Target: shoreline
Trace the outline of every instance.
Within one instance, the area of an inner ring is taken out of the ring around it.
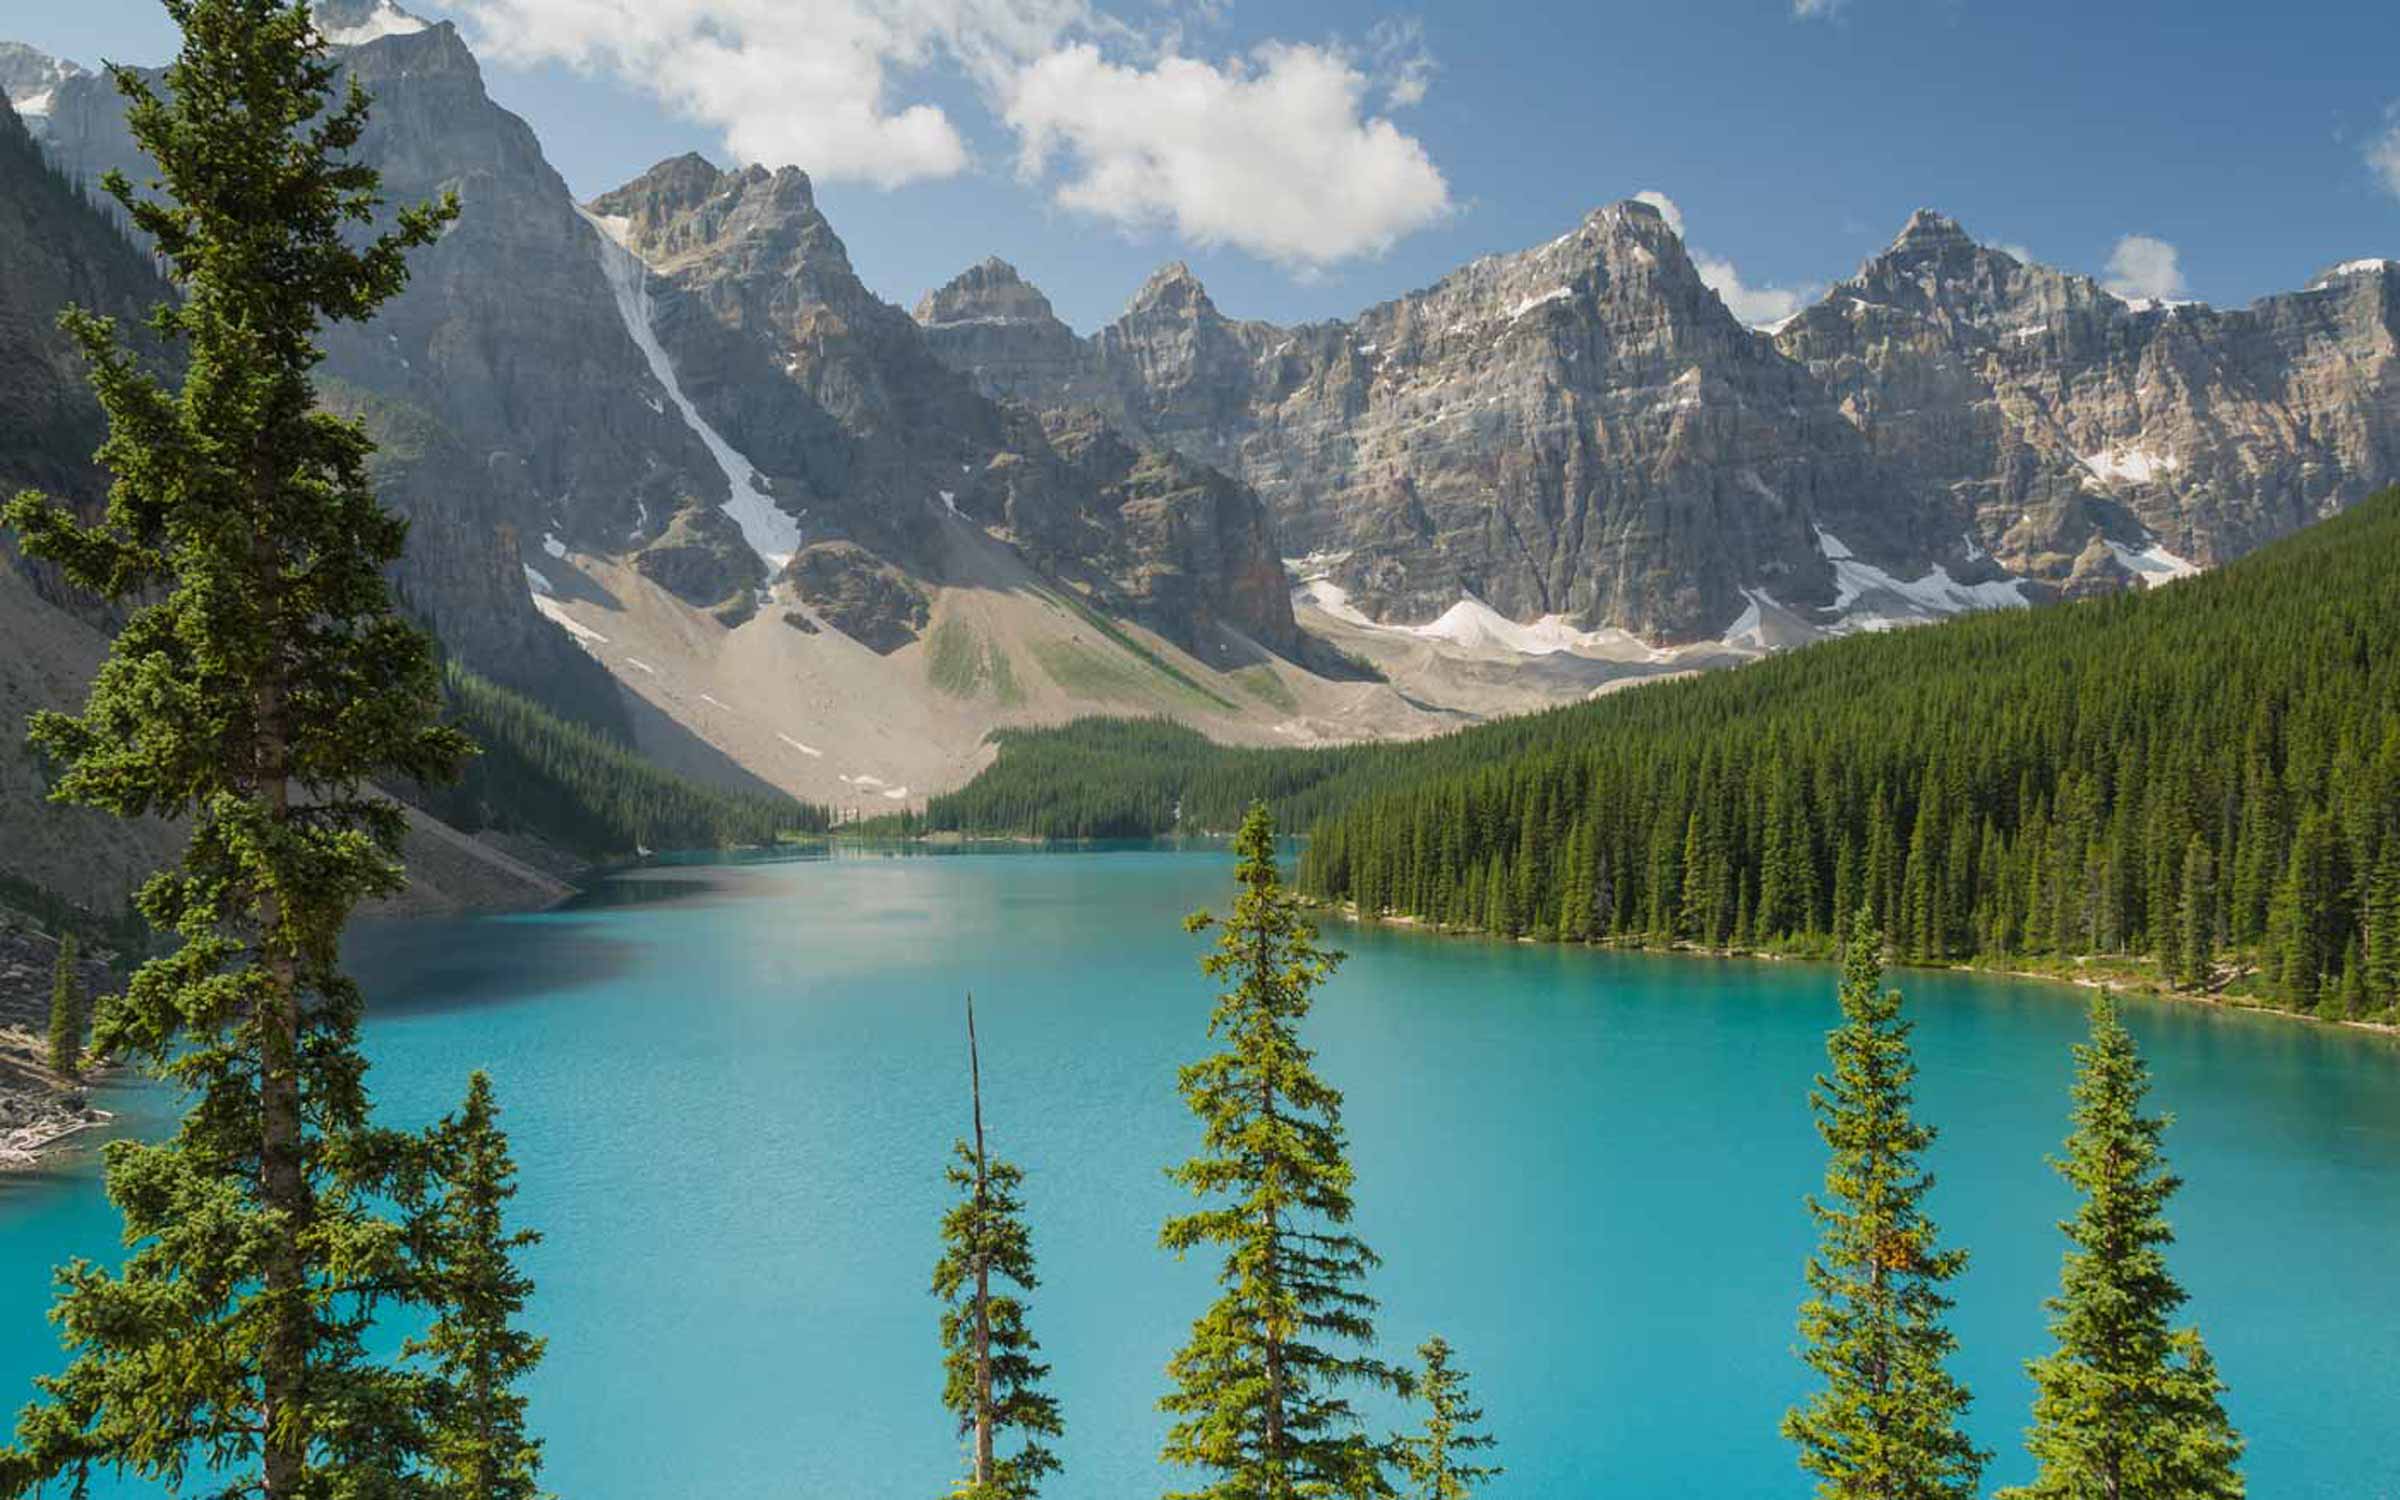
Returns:
[[[2354,1031],[2385,1038],[2400,1038],[2400,1023],[2339,1018],[2226,998],[2215,992],[2171,987],[2150,976],[2107,973],[2062,973],[1972,961],[1917,962],[1892,958],[1890,969],[1969,973],[2144,996],[2229,1013],[2255,1015]],[[1510,938],[1471,928],[1454,928],[1411,914],[1363,917],[1352,902],[1329,903],[1310,900],[1309,907],[1357,926],[1392,927],[1444,938],[1468,938],[1566,949],[1672,957],[1734,959],[1768,962],[1837,962],[1831,955],[1796,954],[1751,948],[1711,947],[1686,942],[1671,945],[1571,942],[1525,936]],[[2079,966],[2088,962],[2088,956],[2071,960]]]

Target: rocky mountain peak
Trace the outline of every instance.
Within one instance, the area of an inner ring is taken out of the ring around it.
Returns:
[[[2369,282],[2380,281],[2389,286],[2400,280],[2400,260],[2377,258],[2348,260],[2331,267],[2312,279],[2309,285],[2312,290],[2335,288],[2354,281]]]
[[[1148,278],[1128,306],[1125,316],[1129,318],[1146,313],[1163,313],[1192,318],[1215,318],[1220,316],[1204,288],[1185,262],[1178,260],[1163,266]]]
[[[986,322],[1048,324],[1057,322],[1054,309],[1039,289],[1028,283],[1012,265],[997,257],[987,257],[921,299],[913,316],[922,325]]]
[[[85,69],[73,62],[57,58],[23,43],[0,40],[0,97],[5,97],[17,115],[37,121],[48,114],[58,85],[87,75]]]
[[[1979,248],[1976,243],[1956,221],[1930,208],[1919,208],[1911,216],[1893,243],[1889,253],[1909,253],[1922,254],[1935,251]]]
[[[357,47],[392,36],[410,35],[431,29],[433,23],[403,9],[391,0],[318,0],[312,8],[320,31],[334,46]]]

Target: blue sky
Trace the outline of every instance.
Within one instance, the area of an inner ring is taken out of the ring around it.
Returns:
[[[1545,241],[1598,204],[1646,190],[1668,194],[1728,302],[1757,321],[1856,269],[1921,205],[1942,208],[1980,238],[2147,291],[2237,305],[2355,257],[2400,256],[2400,10],[2391,0],[2295,0],[2277,7],[2187,0],[1656,0],[1642,4],[1427,3],[1414,9],[1331,0],[407,0],[418,14],[456,18],[484,59],[491,92],[532,122],[575,191],[590,196],[683,149],[806,167],[868,284],[903,305],[985,253],[1014,261],[1081,331],[1108,319],[1160,262],[1187,259],[1228,313],[1289,322],[1336,316],[1428,282],[1471,257]],[[11,0],[0,33],[80,61],[163,59],[173,38],[154,0]]]

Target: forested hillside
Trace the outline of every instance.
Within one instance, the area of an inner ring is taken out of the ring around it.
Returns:
[[[447,717],[473,737],[479,749],[457,784],[420,793],[422,802],[443,820],[470,833],[488,827],[527,832],[587,857],[629,854],[637,848],[697,849],[772,842],[786,834],[824,831],[828,821],[825,809],[786,799],[740,795],[697,784],[647,762],[637,753],[451,661],[444,672]]]
[[[2148,956],[2183,985],[2242,984],[2296,1008],[2356,1017],[2400,1003],[2400,492],[2390,492],[2220,572],[2146,593],[1835,642],[1721,674],[1629,691],[1603,701],[1415,745],[1328,752],[1208,751],[1159,726],[1090,726],[1010,740],[986,777],[928,811],[934,826],[1104,835],[1182,826],[1223,827],[1251,795],[1277,802],[1286,827],[1314,825],[1299,879],[1316,897],[1455,927],[1559,939],[1824,951],[1838,914],[1868,907],[1903,955],[1916,960]]]

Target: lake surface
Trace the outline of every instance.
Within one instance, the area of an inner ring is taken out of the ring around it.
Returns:
[[[1157,1223],[1184,1201],[1159,1170],[1196,1144],[1173,1070],[1202,1052],[1210,994],[1179,916],[1228,896],[1231,862],[1217,853],[1136,852],[841,858],[647,872],[562,913],[380,928],[354,946],[372,996],[373,1084],[389,1121],[418,1123],[451,1106],[471,1066],[493,1072],[524,1173],[521,1217],[549,1237],[530,1260],[550,1356],[531,1389],[551,1488],[569,1500],[929,1497],[947,1489],[960,1453],[942,1410],[930,1273],[947,1143],[967,1127],[961,995],[976,991],[993,1146],[1022,1165],[1044,1284],[1030,1304],[1069,1426],[1054,1497],[1157,1495],[1162,1366],[1210,1292],[1208,1268],[1157,1251]],[[1837,1007],[1829,967],[1600,954],[1336,926],[1352,956],[1311,1021],[1322,1072],[1347,1094],[1362,1233],[1387,1261],[1373,1284],[1390,1355],[1439,1330],[1458,1348],[1503,1443],[1496,1496],[1804,1496],[1777,1417],[1807,1386],[1789,1350],[1811,1230],[1800,1203],[1823,1169],[1804,1099]],[[2250,1491],[2266,1499],[2400,1494],[2400,1054],[2382,1040],[2169,1004],[2130,1002],[2183,1177],[2176,1260],[2250,1441]],[[1994,1485],[2028,1475],[2019,1443],[2069,1196],[2044,1163],[2061,1138],[2081,996],[2063,988],[1899,970],[1919,1026],[1920,1110],[1942,1126],[1934,1216],[1974,1257],[1954,1317]],[[44,1313],[47,1266],[74,1253],[115,1259],[115,1225],[88,1164],[0,1188],[0,1405],[58,1359]],[[128,1115],[156,1118],[165,1101],[136,1094]]]

